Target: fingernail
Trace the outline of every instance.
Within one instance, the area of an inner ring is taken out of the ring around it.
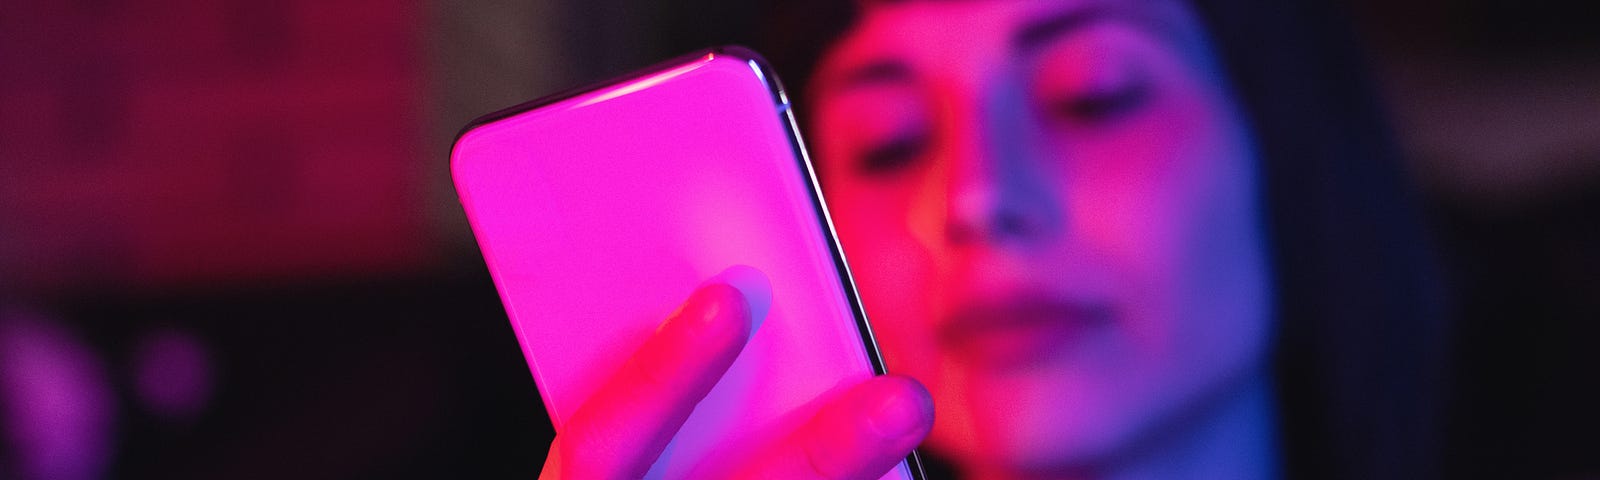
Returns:
[[[734,288],[724,284],[708,284],[696,289],[677,316],[682,321],[699,337],[720,337],[725,332],[736,329],[744,330],[748,324],[742,312],[745,308],[741,292]]]
[[[910,388],[902,386],[885,393],[878,406],[872,413],[868,423],[879,435],[886,439],[894,439],[915,433],[923,427],[927,419],[926,407],[923,395],[919,395]]]
[[[749,306],[750,316],[753,323],[750,330],[752,336],[760,328],[770,310],[773,299],[772,287],[768,278],[764,273],[757,269],[746,265],[735,265],[708,279],[702,286],[718,283],[728,285],[740,291]]]

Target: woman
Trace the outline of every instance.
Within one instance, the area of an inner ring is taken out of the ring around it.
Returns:
[[[1168,0],[977,1],[868,3],[838,39],[790,45],[825,45],[815,75],[785,75],[806,84],[801,105],[835,220],[891,371],[911,377],[883,377],[855,387],[769,456],[748,461],[745,475],[770,477],[875,478],[927,433],[926,450],[966,478],[1417,478],[1432,475],[1432,423],[1427,403],[1437,339],[1432,283],[1392,157],[1363,87],[1320,12],[1292,2],[1180,2]],[[627,476],[644,471],[696,399],[732,358],[746,310],[736,290],[714,287],[694,294],[679,317],[727,334],[690,340],[668,327],[640,355],[687,355],[672,372],[658,415],[622,414],[619,406],[597,402],[584,426],[558,437],[546,475]],[[640,438],[609,438],[607,421],[656,426]],[[780,66],[807,63],[789,54],[775,59]],[[873,445],[881,448],[829,449],[834,445]]]

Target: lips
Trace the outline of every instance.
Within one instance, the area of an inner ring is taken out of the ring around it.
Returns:
[[[1021,295],[1004,300],[971,302],[956,311],[944,324],[940,332],[941,341],[953,352],[974,364],[999,369],[1016,369],[1039,365],[1071,353],[1097,333],[1110,327],[1112,317],[1110,308],[1104,304],[1060,300],[1041,295]]]

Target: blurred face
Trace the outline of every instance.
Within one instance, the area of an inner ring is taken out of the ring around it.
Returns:
[[[1181,5],[1157,1],[1015,1],[912,2],[868,7],[862,20],[827,57],[815,84],[813,140],[833,215],[891,370],[917,377],[933,391],[938,416],[929,447],[969,467],[1037,472],[1091,466],[1172,425],[1260,370],[1268,328],[1269,294],[1256,202],[1251,141],[1194,18]]]

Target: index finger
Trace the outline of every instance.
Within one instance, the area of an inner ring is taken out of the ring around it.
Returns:
[[[697,405],[723,375],[741,351],[751,332],[751,303],[739,289],[722,283],[711,283],[695,291],[590,399],[575,411],[556,441],[545,469],[559,478],[641,478]]]

